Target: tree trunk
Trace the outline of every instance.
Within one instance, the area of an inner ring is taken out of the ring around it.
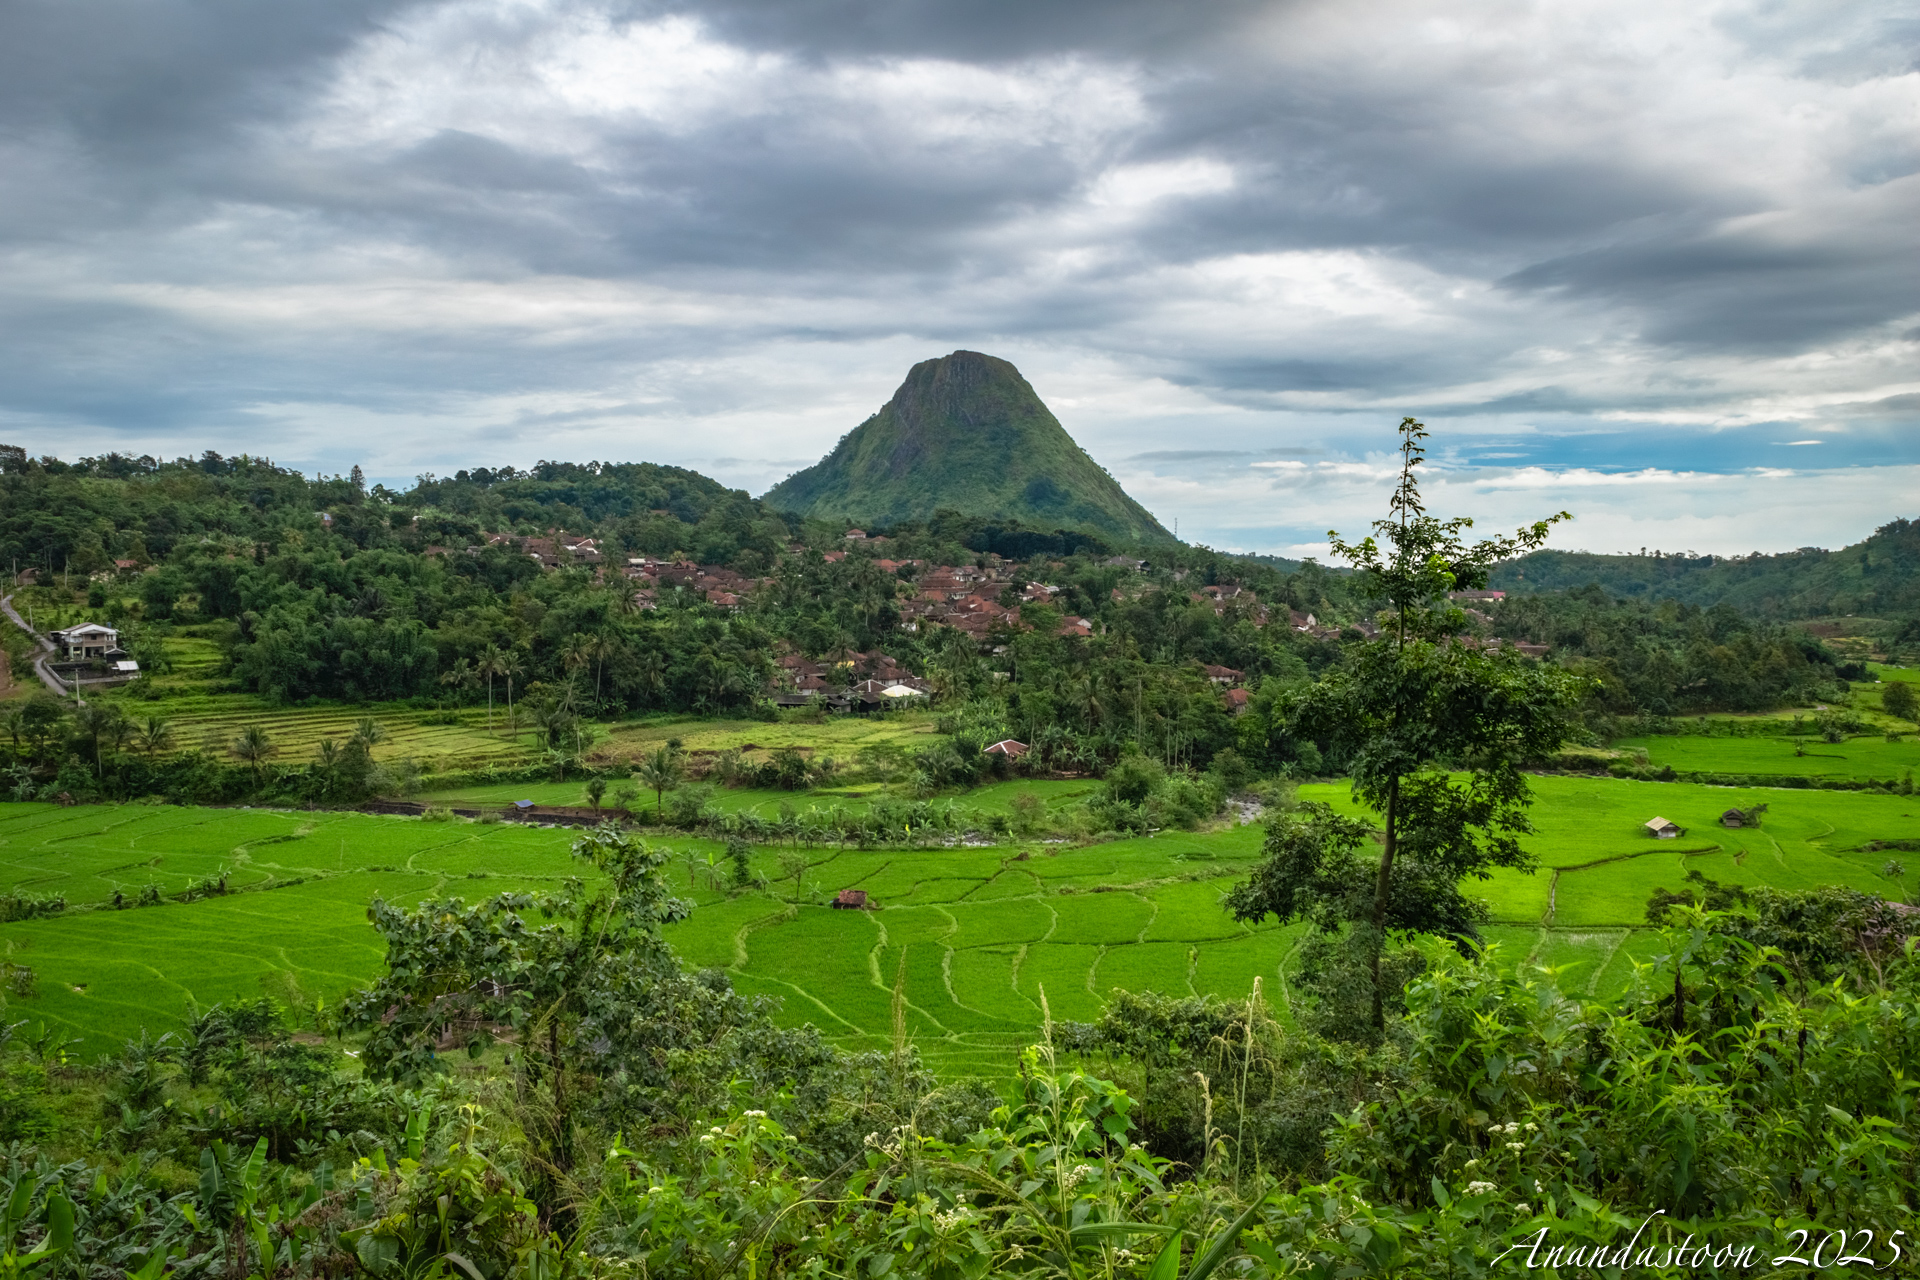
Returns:
[[[548,1025],[548,1046],[553,1078],[553,1093],[555,1137],[554,1148],[556,1167],[563,1171],[570,1167],[569,1142],[569,1128],[564,1091],[564,1067],[559,1050],[558,1020],[556,1016]]]
[[[1391,871],[1396,849],[1396,816],[1399,781],[1397,775],[1389,785],[1385,819],[1382,855],[1377,876],[1372,916],[1373,935],[1371,960],[1372,998],[1371,1019],[1375,1030],[1384,1030],[1384,1005],[1381,968]]]

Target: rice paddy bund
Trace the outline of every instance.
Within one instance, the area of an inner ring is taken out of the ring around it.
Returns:
[[[1014,1050],[1034,1038],[1046,1007],[1056,1019],[1095,1017],[1113,988],[1244,997],[1257,976],[1280,1004],[1299,928],[1237,925],[1221,908],[1221,896],[1260,856],[1260,828],[1235,826],[1080,846],[1033,844],[871,851],[761,847],[753,856],[766,887],[729,893],[719,845],[666,832],[676,886],[697,908],[669,937],[686,964],[726,969],[743,992],[779,997],[786,1021],[814,1023],[847,1048],[889,1043],[892,984],[904,974],[908,1030],[931,1062],[946,1074],[1004,1074]],[[0,804],[0,880],[14,895],[65,896],[66,912],[0,925],[8,962],[35,970],[36,993],[9,995],[5,1018],[55,1023],[81,1039],[87,1056],[180,1024],[186,1005],[269,994],[301,1007],[332,1001],[375,974],[384,954],[365,912],[375,894],[396,902],[552,887],[582,869],[569,855],[574,832],[503,824],[241,809]],[[1902,842],[1920,849],[1920,797],[1538,777],[1534,875],[1500,872],[1477,887],[1495,914],[1489,935],[1510,956],[1554,965],[1569,992],[1617,992],[1659,942],[1639,926],[1654,887],[1677,888],[1694,868],[1721,882],[1800,888],[1833,883],[1898,894],[1912,879],[1882,874]],[[1002,808],[1018,790],[1035,790],[1050,804],[1072,803],[1088,784],[1016,782],[957,798],[972,808]],[[1762,827],[1730,830],[1717,825],[1723,810],[1768,803]],[[744,807],[859,799],[721,792]],[[872,910],[835,910],[826,904],[847,887],[866,891]],[[1343,784],[1303,786],[1301,796],[1351,807]],[[1655,841],[1641,824],[1657,814],[1683,827],[1680,839]],[[162,905],[116,908],[151,887]],[[181,900],[225,878],[227,892]]]

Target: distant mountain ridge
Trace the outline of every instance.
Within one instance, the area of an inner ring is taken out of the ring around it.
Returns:
[[[1920,614],[1920,523],[1901,518],[1884,525],[1863,542],[1832,551],[1812,547],[1778,554],[1740,557],[1693,556],[1685,554],[1601,555],[1581,552],[1541,551],[1497,566],[1489,578],[1491,587],[1512,592],[1567,590],[1594,584],[1621,598],[1666,598],[1703,606],[1726,603],[1756,615],[1783,619],[1824,615],[1905,616]]]
[[[762,497],[768,506],[813,517],[886,525],[905,520],[927,520],[939,508],[987,518],[1013,518],[1041,527],[1079,528],[1134,542],[1173,541],[1172,535],[1074,441],[1011,362],[965,350],[915,365],[883,409],[846,435],[826,458],[778,483]]]

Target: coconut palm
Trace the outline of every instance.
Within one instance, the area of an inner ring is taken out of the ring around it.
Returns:
[[[616,655],[620,649],[620,643],[617,636],[607,631],[600,631],[591,637],[589,647],[596,669],[595,702],[597,707],[600,696],[602,679],[606,662]]]
[[[575,633],[561,644],[559,654],[563,667],[570,677],[579,670],[593,661],[593,640],[584,633]],[[568,684],[568,700],[571,701],[573,685],[570,678]]]
[[[371,757],[374,747],[385,740],[386,732],[383,725],[371,717],[362,717],[355,724],[349,741],[362,748]]]
[[[513,667],[509,656],[496,645],[489,644],[482,653],[476,665],[476,672],[486,678],[488,695],[488,731],[493,731],[493,690],[495,677],[509,677]]]
[[[245,761],[254,769],[257,784],[261,779],[264,765],[278,750],[265,730],[258,725],[249,727],[234,739],[230,747],[232,754]]]
[[[660,746],[634,772],[634,780],[642,786],[656,791],[656,823],[663,822],[663,801],[664,791],[677,785],[683,775],[681,762],[667,746]]]
[[[469,690],[477,684],[478,674],[468,659],[462,657],[456,661],[453,667],[439,677],[439,683],[459,693]]]
[[[173,735],[171,723],[168,719],[155,715],[149,715],[138,731],[138,739],[140,747],[150,758],[167,749],[171,746]]]

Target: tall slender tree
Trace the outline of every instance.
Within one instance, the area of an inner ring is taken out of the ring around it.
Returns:
[[[493,694],[495,677],[508,676],[511,668],[508,657],[497,645],[488,644],[476,663],[476,671],[486,678],[488,695],[488,732],[493,732]]]
[[[1287,727],[1297,736],[1325,741],[1348,756],[1355,797],[1377,816],[1381,836],[1377,861],[1364,854],[1350,829],[1315,816],[1306,823],[1277,823],[1268,838],[1266,863],[1229,897],[1229,908],[1240,920],[1311,917],[1323,926],[1358,929],[1371,984],[1371,1022],[1376,1031],[1385,1025],[1381,954],[1391,931],[1448,935],[1463,945],[1475,937],[1487,908],[1461,891],[1463,879],[1486,879],[1495,866],[1530,871],[1534,860],[1521,848],[1531,796],[1521,766],[1554,752],[1564,740],[1581,678],[1505,648],[1486,647],[1465,636],[1466,616],[1448,597],[1451,591],[1483,588],[1492,565],[1541,546],[1564,511],[1503,537],[1466,542],[1469,518],[1440,519],[1426,513],[1417,482],[1428,432],[1409,417],[1400,426],[1402,469],[1385,518],[1358,544],[1328,533],[1335,555],[1353,565],[1370,597],[1381,605],[1379,638],[1354,645],[1345,667],[1291,699]]]

